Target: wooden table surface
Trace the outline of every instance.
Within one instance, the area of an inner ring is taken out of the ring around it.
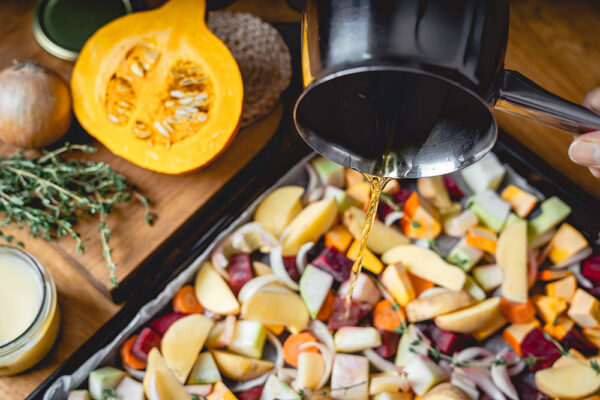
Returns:
[[[546,88],[574,102],[581,102],[585,93],[600,84],[600,3],[596,0],[512,0],[511,19],[509,43],[506,60],[506,68],[516,69]],[[53,266],[52,273],[58,286],[61,311],[64,317],[61,336],[53,352],[35,369],[19,376],[0,378],[0,399],[23,399],[63,361],[119,309],[119,305],[113,304],[92,278],[75,270],[53,249],[38,241],[29,241],[28,250],[45,260],[62,260]],[[497,113],[500,126],[532,149],[549,163],[587,191],[600,199],[600,182],[592,177],[586,170],[571,163],[566,155],[571,136],[522,119]],[[34,41],[30,29],[34,0],[3,0],[0,4],[0,69],[9,64],[16,47],[25,46],[17,53],[24,57],[36,60],[59,72],[68,80],[72,65],[47,55]],[[290,11],[283,0],[240,0],[233,6],[238,10],[251,11],[271,20],[288,22],[297,19],[298,15]]]

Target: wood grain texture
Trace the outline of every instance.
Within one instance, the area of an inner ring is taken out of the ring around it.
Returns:
[[[511,5],[511,15],[509,41],[506,58],[506,68],[517,70],[547,89],[573,102],[580,103],[587,92],[600,85],[600,3],[596,0],[572,0],[567,2],[559,0],[512,0]],[[495,112],[500,126],[540,156],[547,162],[595,197],[600,199],[600,181],[594,178],[587,169],[570,162],[567,152],[573,136],[536,123],[500,112]]]

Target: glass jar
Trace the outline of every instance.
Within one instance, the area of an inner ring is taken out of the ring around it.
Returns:
[[[24,294],[38,300],[39,308],[35,303],[32,307],[38,310],[32,322],[26,321],[28,327],[16,337],[0,344],[0,375],[11,375],[27,370],[40,361],[50,350],[55,342],[58,335],[60,320],[59,311],[57,305],[57,295],[55,285],[50,275],[37,259],[24,251],[13,247],[0,245],[0,262],[11,262],[10,268],[5,270],[4,284],[11,285],[11,280],[17,280],[19,284],[30,279],[28,288],[36,292]],[[4,316],[4,320],[10,322],[11,318],[22,318],[18,304],[10,303],[10,309],[13,313],[9,312]],[[28,275],[24,280],[23,274]],[[19,270],[23,267],[27,270]],[[13,301],[18,303],[18,299]],[[23,314],[27,314],[25,309]]]

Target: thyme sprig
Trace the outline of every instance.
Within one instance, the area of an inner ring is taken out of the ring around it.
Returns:
[[[28,227],[31,235],[50,241],[65,236],[71,236],[75,240],[77,252],[84,252],[84,244],[80,234],[74,227],[84,215],[99,216],[98,229],[102,245],[103,254],[110,272],[110,282],[116,286],[118,282],[114,272],[116,266],[111,257],[112,250],[109,245],[111,230],[106,223],[106,218],[118,204],[130,201],[134,196],[146,208],[145,221],[151,226],[156,216],[150,210],[148,199],[136,191],[135,187],[106,163],[74,159],[66,159],[62,157],[63,153],[74,151],[89,153],[97,152],[95,148],[87,145],[73,145],[68,143],[54,151],[46,151],[39,157],[27,158],[22,151],[6,158],[0,158],[0,211],[5,217],[0,223],[0,228],[15,224],[20,228]],[[0,238],[11,244],[14,237],[0,230]],[[24,247],[23,242],[15,242],[19,246]]]
[[[589,367],[595,371],[597,375],[600,375],[600,365],[597,359],[588,360],[583,360],[573,355],[568,348],[559,343],[557,340],[552,337],[546,332],[544,332],[544,337],[554,345],[559,351],[561,356],[569,357],[578,362]]]

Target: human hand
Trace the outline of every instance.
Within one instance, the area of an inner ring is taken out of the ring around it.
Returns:
[[[596,178],[600,178],[600,131],[596,131],[581,135],[574,139],[569,148],[569,156],[573,162],[588,167],[590,171]],[[600,87],[588,93],[584,99],[583,104],[586,107],[595,112],[600,113]]]

